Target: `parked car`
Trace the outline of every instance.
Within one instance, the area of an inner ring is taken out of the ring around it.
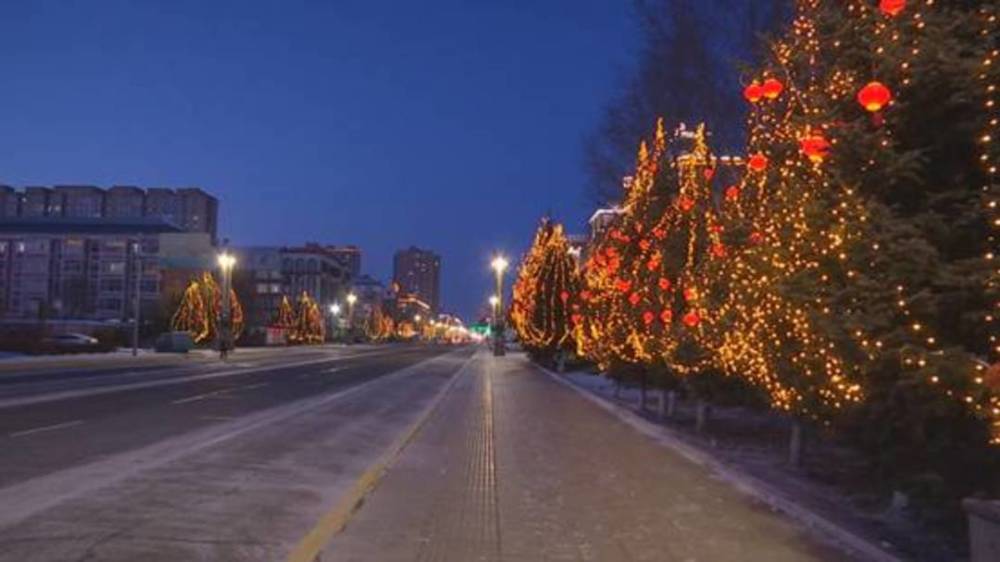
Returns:
[[[54,347],[57,351],[76,351],[95,350],[99,348],[100,344],[99,340],[93,337],[84,334],[76,333],[67,333],[65,334],[59,334],[47,337],[44,341],[46,345]]]

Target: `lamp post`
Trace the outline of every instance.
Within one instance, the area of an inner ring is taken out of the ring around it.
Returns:
[[[138,356],[141,307],[141,288],[142,264],[140,254],[140,244],[138,241],[133,244],[133,273],[135,277],[134,282],[134,303],[133,320],[132,343],[132,353],[133,357]]]
[[[495,327],[496,331],[494,339],[494,356],[501,356],[505,354],[503,311],[503,275],[509,264],[507,260],[502,255],[498,255],[492,260],[491,265],[496,275],[496,293],[495,291],[496,302]]]
[[[221,359],[225,359],[232,344],[230,299],[231,287],[231,275],[237,259],[226,251],[218,256],[218,263],[222,272],[221,305],[221,312],[219,322],[219,328],[217,331],[218,345]]]
[[[492,321],[492,325],[495,327],[497,320],[497,309],[499,302],[499,298],[495,295],[490,295],[489,302],[491,306]]]
[[[348,343],[353,342],[354,333],[354,308],[358,298],[355,293],[352,292],[347,295],[346,299],[348,306],[348,328],[349,334],[348,339]]]
[[[329,307],[331,318],[331,340],[336,340],[338,330],[339,326],[339,317],[341,310],[341,306],[337,303],[332,303]]]

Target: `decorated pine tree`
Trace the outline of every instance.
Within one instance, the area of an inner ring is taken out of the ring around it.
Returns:
[[[274,318],[272,322],[273,327],[285,330],[290,330],[294,324],[294,312],[287,296],[283,296],[280,302]]]
[[[198,281],[192,279],[184,292],[181,302],[171,320],[171,326],[174,331],[182,331],[190,333],[195,343],[200,343],[207,340],[211,333],[208,317],[208,310],[203,299],[201,286]]]
[[[643,307],[643,295],[658,282],[654,273],[659,267],[653,241],[663,234],[655,228],[671,203],[671,193],[661,185],[659,189],[654,185],[666,154],[667,139],[662,120],[658,120],[651,152],[644,140],[640,145],[635,174],[625,181],[625,193],[617,216],[590,246],[582,274],[579,351],[595,360],[604,371],[619,366],[650,364],[656,361],[660,344],[652,330],[652,323],[662,321],[661,313],[648,303]]]
[[[216,337],[222,310],[221,290],[210,272],[203,272],[199,280],[192,279],[185,291],[183,298],[172,320],[173,329],[189,332],[196,343],[211,341]],[[240,338],[245,322],[244,313],[235,291],[231,289],[229,297],[231,329],[231,334],[234,339]]]
[[[570,245],[563,231],[563,226],[545,218],[537,230],[533,244],[521,264],[513,290],[513,300],[510,311],[511,324],[524,346],[533,352],[547,354],[577,349],[574,319],[579,320],[574,308],[578,309],[579,287],[579,276],[575,259],[570,252]]]
[[[970,3],[829,1],[803,0],[788,31],[770,46],[771,56],[752,78],[744,93],[750,103],[748,169],[723,220],[747,236],[735,246],[729,270],[712,273],[730,286],[722,310],[732,326],[717,352],[727,371],[744,373],[770,392],[774,406],[811,418],[855,424],[862,439],[893,472],[940,473],[959,470],[951,460],[985,442],[1000,437],[1000,400],[987,372],[996,341],[995,306],[996,152],[991,141],[996,124],[996,16]]]

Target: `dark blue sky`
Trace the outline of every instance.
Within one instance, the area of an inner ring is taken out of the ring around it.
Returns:
[[[366,270],[383,279],[390,277],[392,251],[415,243],[442,253],[444,306],[470,317],[489,293],[488,256],[497,248],[517,255],[529,241],[540,215],[550,209],[559,218],[580,226],[590,210],[583,184],[581,135],[591,130],[628,64],[634,30],[626,2],[619,0],[440,0],[377,2],[369,0],[291,1],[7,1],[0,6],[0,182],[15,185],[73,183],[203,187],[221,199],[221,232],[237,245],[295,244],[310,241],[361,245]]]

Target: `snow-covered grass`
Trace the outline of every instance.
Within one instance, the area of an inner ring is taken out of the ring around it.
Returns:
[[[632,386],[619,387],[614,380],[591,372],[577,371],[562,375],[572,384],[611,403],[631,410],[648,422],[662,426],[686,446],[693,447],[724,465],[767,483],[789,498],[858,535],[889,548],[907,558],[926,560],[958,560],[964,555],[966,537],[957,529],[946,530],[917,521],[910,513],[890,508],[890,494],[876,486],[863,458],[829,434],[816,430],[809,432],[802,466],[794,467],[787,462],[791,420],[773,412],[741,407],[712,407],[706,430],[700,434],[695,429],[696,403],[678,399],[675,417],[662,420],[658,412],[659,390],[648,389],[645,407],[640,407],[640,388]]]

